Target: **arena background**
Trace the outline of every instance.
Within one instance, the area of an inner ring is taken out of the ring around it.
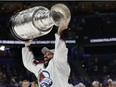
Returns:
[[[21,48],[25,45],[19,42],[16,43],[17,39],[12,35],[10,31],[11,27],[10,18],[13,14],[19,11],[36,6],[44,6],[50,9],[54,4],[59,3],[63,3],[68,6],[71,12],[71,19],[68,30],[64,31],[67,42],[68,40],[67,45],[69,49],[69,61],[71,69],[71,75],[69,81],[71,83],[74,85],[78,84],[80,82],[84,83],[87,87],[91,87],[94,80],[98,80],[99,82],[103,84],[103,87],[106,87],[108,79],[113,79],[111,80],[116,81],[116,2],[114,1],[0,1],[0,53],[0,87],[21,87],[19,83],[25,79],[26,79],[31,82],[36,80],[35,76],[27,70],[25,68],[22,63]],[[39,41],[38,43],[34,44],[31,45],[31,49],[32,49],[36,59],[41,60],[43,60],[43,56],[40,51],[43,46],[48,46],[46,47],[53,48],[55,44],[51,42],[54,41],[54,34],[57,28],[58,27],[54,26],[51,32],[48,34],[44,36],[40,37],[34,39],[34,41]]]

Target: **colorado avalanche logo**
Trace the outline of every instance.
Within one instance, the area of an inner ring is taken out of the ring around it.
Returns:
[[[39,82],[43,81],[41,80],[47,77],[50,78],[50,75],[48,71],[44,70],[42,70],[39,75]]]

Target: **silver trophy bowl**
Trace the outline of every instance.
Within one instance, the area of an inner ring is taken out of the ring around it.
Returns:
[[[50,10],[43,6],[38,6],[31,8],[27,9],[17,13],[11,17],[11,32],[15,38],[17,38],[19,40],[25,41],[33,39],[47,34],[51,31],[54,25],[57,26],[58,26],[63,23],[69,23],[71,18],[71,14],[70,11],[66,5],[62,4],[56,4],[52,6]]]

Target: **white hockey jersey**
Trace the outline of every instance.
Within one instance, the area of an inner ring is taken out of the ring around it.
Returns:
[[[22,48],[22,53],[23,63],[26,68],[30,71],[33,72],[38,79],[38,82],[40,78],[39,75],[43,69],[44,70],[47,71],[50,75],[51,80],[52,78],[53,83],[51,87],[73,87],[72,85],[68,83],[68,81],[70,73],[70,67],[67,61],[68,55],[67,56],[68,52],[68,48],[67,50],[65,42],[61,39],[60,40],[60,36],[57,34],[55,34],[55,50],[53,59],[51,59],[47,67],[48,68],[44,68],[44,64],[40,64],[34,65],[33,63],[34,59],[34,55],[33,54],[29,49],[30,48],[26,47]]]

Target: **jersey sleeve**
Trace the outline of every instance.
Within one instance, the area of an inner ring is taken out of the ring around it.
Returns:
[[[54,55],[55,59],[63,61],[67,61],[67,58],[68,50],[66,46],[65,41],[63,39],[62,40],[58,34],[55,34],[55,54]]]
[[[38,75],[38,71],[43,68],[43,64],[42,63],[40,64],[35,65],[33,62],[35,60],[34,57],[33,53],[30,51],[28,47],[23,47],[22,50],[22,60],[25,67],[26,68],[31,72],[35,74],[37,77]]]
[[[69,74],[70,70],[67,58],[68,58],[68,47],[67,49],[66,44],[64,40],[60,38],[61,37],[57,34],[55,34],[55,50],[54,57],[55,65],[57,66],[58,70],[64,73],[65,71],[66,73],[64,74]]]

